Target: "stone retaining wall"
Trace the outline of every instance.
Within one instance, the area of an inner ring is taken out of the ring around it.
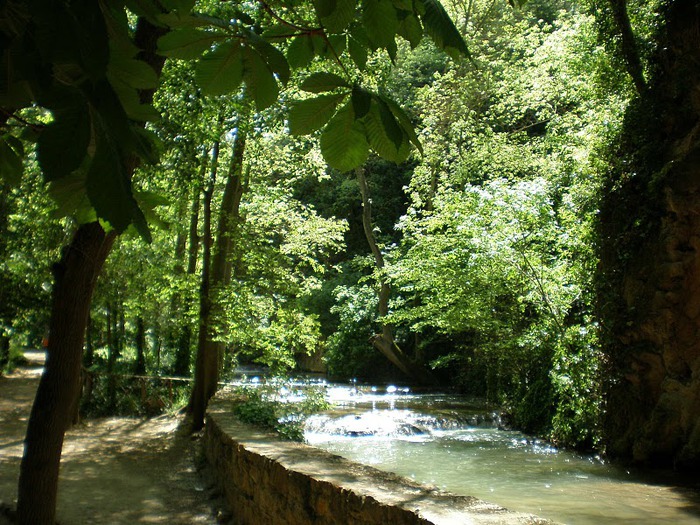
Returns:
[[[210,402],[203,444],[206,456],[238,525],[392,525],[543,524],[551,522],[530,515],[515,513],[472,497],[458,497],[417,484],[407,479],[354,463],[321,450],[302,444],[283,441],[240,423],[230,412],[230,404],[220,395]]]

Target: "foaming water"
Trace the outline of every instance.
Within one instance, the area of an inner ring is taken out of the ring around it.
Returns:
[[[517,511],[529,512],[563,523],[578,525],[619,524],[700,524],[700,493],[697,484],[693,487],[675,485],[653,480],[606,463],[593,456],[584,456],[557,449],[547,443],[514,431],[499,430],[497,417],[473,401],[453,396],[423,395],[395,389],[388,394],[380,389],[361,391],[354,387],[328,386],[328,396],[337,408],[327,413],[314,416],[307,421],[305,436],[308,443],[353,460],[458,494],[475,496]]]

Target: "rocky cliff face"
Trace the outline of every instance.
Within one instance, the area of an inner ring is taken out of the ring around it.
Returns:
[[[609,386],[606,425],[610,453],[644,463],[692,469],[700,464],[700,6],[689,0],[675,0],[666,11],[666,29],[660,40],[656,79],[634,108],[638,116],[627,120],[626,167],[618,182],[617,195],[606,197],[603,216],[604,225],[602,267],[613,285],[605,300],[618,303],[605,309],[610,330],[607,353],[614,379]],[[640,111],[648,111],[648,117],[639,120]],[[634,243],[620,240],[636,236]],[[628,205],[611,209],[624,200]]]

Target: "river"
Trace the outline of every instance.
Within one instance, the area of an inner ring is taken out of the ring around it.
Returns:
[[[559,449],[519,432],[499,429],[497,419],[481,403],[457,396],[434,394],[414,394],[403,388],[359,388],[352,386],[328,385],[328,398],[335,405],[331,411],[308,418],[304,429],[307,443],[358,462],[402,475],[456,494],[474,496],[513,510],[532,513],[558,522],[574,525],[629,524],[700,524],[700,485],[698,481],[680,480],[677,474],[638,472],[610,464],[595,456],[582,455]]]

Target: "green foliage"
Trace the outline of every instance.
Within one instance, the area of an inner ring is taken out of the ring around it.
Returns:
[[[164,413],[177,411],[183,407],[187,402],[190,386],[188,382],[156,378],[150,380],[123,376],[111,377],[107,375],[88,372],[89,376],[84,386],[80,410],[82,416],[91,418],[116,416],[129,417],[153,417]]]
[[[68,4],[39,0],[30,4],[12,1],[2,7],[1,37],[7,44],[2,50],[3,78],[0,102],[11,122],[41,130],[38,139],[38,161],[47,181],[58,183],[52,193],[62,212],[86,221],[97,219],[121,233],[133,224],[145,239],[152,239],[144,215],[132,193],[132,169],[140,161],[157,163],[157,148],[151,135],[142,133],[144,122],[157,120],[159,115],[148,101],[160,82],[162,61],[149,50],[140,54],[142,41],[158,39],[157,50],[163,57],[196,61],[195,76],[204,96],[233,95],[243,83],[259,112],[273,105],[279,97],[279,84],[286,85],[291,76],[290,64],[302,68],[317,58],[334,60],[349,78],[348,58],[364,68],[368,49],[385,48],[393,58],[397,49],[396,39],[399,34],[416,46],[422,36],[421,19],[436,44],[455,56],[466,53],[466,45],[436,0],[416,5],[385,0],[357,3],[353,0],[309,3],[301,9],[283,4],[258,11],[247,6],[199,3],[188,1],[159,3],[148,0],[107,6]],[[296,133],[305,133],[326,126],[324,154],[331,165],[347,170],[360,166],[367,156],[367,140],[355,114],[345,111],[333,117],[333,110],[321,113],[314,125],[291,125]],[[0,166],[3,179],[17,182],[24,153],[16,135],[5,133],[0,141]],[[36,105],[50,111],[49,123],[14,118],[15,111]],[[381,123],[399,150],[398,135],[390,113],[384,112]],[[411,142],[412,127],[398,117],[401,133]],[[285,53],[270,42],[293,38]],[[349,132],[349,147],[342,148],[336,137],[342,132]],[[408,154],[389,151],[391,160],[402,161]],[[350,87],[350,82],[335,76],[335,85]],[[378,146],[380,155],[388,150]]]
[[[374,288],[366,284],[360,284],[353,286],[337,286],[334,291],[335,303],[331,310],[338,320],[335,330],[328,339],[325,357],[330,376],[345,380],[357,377],[376,379],[376,373],[385,369],[384,358],[377,353],[369,343],[369,338],[373,335],[376,324],[377,296]]]
[[[284,439],[296,441],[304,441],[303,426],[307,416],[330,408],[330,404],[325,398],[324,390],[307,387],[300,393],[302,399],[292,400],[284,399],[280,394],[294,387],[290,384],[274,384],[258,387],[240,387],[235,392],[235,399],[233,405],[233,413],[242,421],[276,433]]]

